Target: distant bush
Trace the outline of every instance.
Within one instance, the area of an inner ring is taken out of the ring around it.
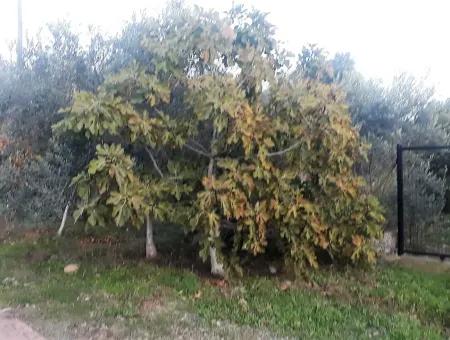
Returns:
[[[53,144],[43,157],[37,156],[30,158],[26,154],[22,163],[20,163],[20,155],[12,154],[4,160],[0,169],[0,194],[2,197],[2,214],[10,219],[17,219],[29,222],[43,224],[52,224],[61,218],[64,207],[67,203],[69,195],[69,186],[72,174],[71,174],[73,159],[70,149],[60,144]]]

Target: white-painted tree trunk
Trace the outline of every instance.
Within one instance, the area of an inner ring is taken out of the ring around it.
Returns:
[[[146,258],[148,259],[152,259],[156,258],[157,254],[157,250],[153,239],[153,224],[148,214],[146,217]]]
[[[212,246],[210,246],[209,250],[211,265],[211,274],[223,277],[225,273],[224,272],[224,267],[222,262],[218,259],[217,254],[216,248]],[[211,156],[210,161],[208,167],[208,175],[211,179],[212,178],[214,174],[214,158],[212,157]],[[213,136],[213,140],[211,146],[211,154],[215,154],[215,146],[216,130],[214,130]],[[217,238],[220,235],[216,235]],[[216,231],[219,232],[220,234],[220,231]]]
[[[211,264],[211,272],[214,276],[215,275],[223,277],[225,273],[224,274],[224,270],[223,263],[220,262],[217,256],[216,248],[214,247],[210,247],[209,249]]]
[[[64,211],[62,219],[60,226],[59,230],[58,228],[57,236],[61,236],[65,226],[69,209],[70,205],[70,203],[67,203],[67,204]]]

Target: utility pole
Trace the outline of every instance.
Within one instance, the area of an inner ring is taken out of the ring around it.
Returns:
[[[23,34],[22,13],[22,0],[16,0],[18,1],[17,6],[18,4],[18,27],[17,48],[17,63],[18,67],[22,68],[24,63],[23,58]]]

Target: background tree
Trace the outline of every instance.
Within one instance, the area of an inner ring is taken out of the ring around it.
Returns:
[[[426,88],[414,78],[403,75],[394,80],[391,88],[383,88],[381,85],[360,80],[355,83],[347,90],[350,109],[354,120],[361,128],[362,133],[372,145],[372,150],[369,154],[369,161],[362,169],[375,195],[382,201],[388,215],[388,228],[396,228],[396,205],[395,148],[396,144],[409,145],[448,145],[448,136],[438,121],[440,113],[436,108],[440,104],[432,99],[433,89]],[[432,162],[436,163],[435,155],[427,153],[416,154],[408,153],[405,157],[406,182],[405,202],[415,202],[414,197],[418,192],[422,193],[422,203],[420,208],[411,206],[409,211],[416,211],[415,219],[419,222],[424,222],[440,214],[445,203],[446,179],[446,162],[442,159],[440,165],[434,168],[438,171],[433,171]],[[427,207],[435,207],[428,211],[421,208]]]
[[[51,222],[60,219],[71,193],[68,187],[71,178],[84,162],[77,154],[85,154],[88,146],[80,139],[57,141],[52,138],[51,125],[60,119],[58,110],[70,103],[74,89],[94,89],[102,79],[104,59],[99,58],[108,45],[95,34],[87,50],[82,48],[78,38],[66,22],[47,27],[52,38],[46,44],[39,38],[29,41],[25,46],[23,67],[5,62],[0,75],[0,109],[1,133],[5,141],[2,151],[2,162],[0,166],[0,187],[2,212],[12,218],[30,220],[34,222],[44,221]]]

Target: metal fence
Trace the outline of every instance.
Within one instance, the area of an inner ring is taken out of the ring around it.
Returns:
[[[442,182],[450,183],[450,146],[407,146],[397,145],[397,200],[398,216],[398,254],[401,255],[405,253],[421,255],[437,256],[443,259],[450,256],[450,192],[446,183],[445,187],[445,194],[434,201],[427,198],[435,196],[420,182],[420,178],[414,177],[415,164],[412,159],[429,159],[437,158],[440,162],[436,162],[441,169],[434,169],[429,173],[439,181],[438,175]],[[436,171],[440,175],[431,174]],[[420,153],[420,157],[416,157]]]

